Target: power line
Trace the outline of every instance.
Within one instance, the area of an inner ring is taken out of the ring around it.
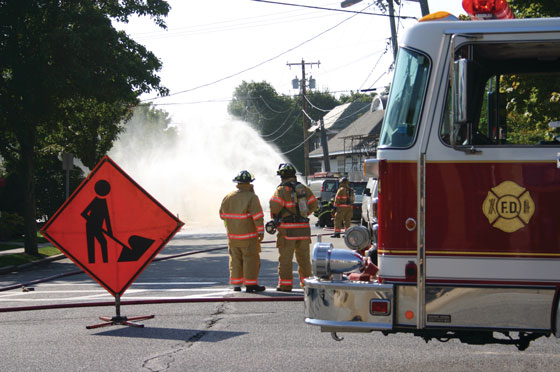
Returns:
[[[273,119],[279,113],[274,114],[274,112],[273,111],[274,117],[268,117],[262,113],[261,113],[253,100],[253,98],[249,96],[250,99],[246,101],[250,102],[256,113],[266,120],[269,121]]]
[[[286,117],[280,126],[273,132],[265,135],[261,134],[260,136],[263,138],[272,136],[273,135],[279,131],[287,122],[293,112],[295,108],[295,107],[296,106],[292,107],[291,111]],[[281,136],[271,141],[274,141],[282,136],[282,135],[286,133],[284,132]],[[293,125],[293,122],[292,125],[291,124],[290,129]]]
[[[271,108],[270,106],[262,96],[258,96],[267,107],[272,112],[280,114],[288,112],[291,109],[288,109],[284,111],[277,111]],[[291,110],[292,111],[293,111],[293,107]]]
[[[307,8],[312,9],[333,11],[340,12],[369,15],[378,16],[391,17],[390,15],[381,13],[373,13],[361,11],[354,11],[346,9],[329,8],[299,4],[281,2],[265,0],[251,0],[251,1],[281,5],[299,7]],[[402,16],[392,16],[393,18],[406,19],[413,19],[417,20],[419,18],[412,16]]]
[[[349,114],[347,116],[341,117],[338,118],[337,121],[339,120],[343,120],[352,117],[357,114],[361,112],[370,108],[370,106],[366,105],[364,105],[364,106]]]
[[[307,96],[307,95],[305,96],[304,97],[309,104],[315,109],[323,112],[328,112],[332,110],[322,109],[316,106],[311,102]]]
[[[303,114],[313,123],[317,121],[311,117],[305,110],[302,110]]]
[[[276,18],[256,20],[254,21],[243,23],[234,23],[235,21],[222,22],[211,24],[204,24],[196,26],[179,28],[166,31],[158,31],[134,34],[139,40],[153,40],[187,36],[202,34],[207,34],[232,31],[236,30],[271,26],[286,23],[301,22],[319,18],[331,17],[334,14],[322,15],[316,15],[302,14],[289,17],[279,17],[275,14]]]
[[[286,134],[294,125],[297,121],[297,117],[288,128],[281,134],[277,137],[271,140],[265,140],[265,142],[270,143],[271,143],[275,142]]]
[[[315,132],[313,133],[306,138],[308,139],[306,139],[298,145],[290,150],[282,153],[280,153],[280,155],[284,155],[292,152],[299,148],[307,142],[313,137],[314,137],[315,133]]]
[[[390,42],[388,41],[385,48],[384,52],[382,53],[370,72],[362,84],[361,83],[360,90],[364,86],[374,71],[384,55],[388,52],[390,44]],[[377,80],[373,83],[375,84],[377,81]]]
[[[232,78],[259,67],[280,57],[310,42],[316,39],[330,31],[338,27],[344,23],[355,17],[357,15],[362,13],[358,12],[354,12],[354,14],[331,27],[325,30],[305,41],[279,54],[257,64],[242,70],[236,73],[232,74],[208,83],[200,85],[199,86],[169,94],[166,97],[172,96],[189,92],[210,86]],[[160,99],[165,97],[154,97],[147,99],[141,102],[152,100]],[[373,5],[368,5],[364,10],[372,6]]]

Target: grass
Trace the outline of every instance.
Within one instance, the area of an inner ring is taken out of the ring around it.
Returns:
[[[57,255],[61,253],[59,249],[53,246],[46,246],[44,247],[39,247],[39,256],[33,256],[23,253],[4,255],[0,256],[0,268],[15,265],[19,265],[27,263],[36,261],[46,257]]]
[[[39,232],[37,232],[37,240],[38,244],[47,243],[48,243],[48,240],[42,236],[43,235]],[[24,237],[20,237],[22,238],[17,238],[12,240],[12,242],[14,242],[21,243],[20,247],[23,246],[24,241]]]
[[[8,250],[18,248],[20,248],[24,246],[24,238],[23,237],[19,238],[12,239],[8,242],[0,242],[0,251]],[[43,237],[40,232],[37,232],[37,243],[39,244],[48,243],[48,240]]]
[[[22,247],[22,244],[6,243],[0,243],[0,251],[8,250],[16,248],[18,248]]]

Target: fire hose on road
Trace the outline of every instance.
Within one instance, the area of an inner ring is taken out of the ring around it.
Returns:
[[[303,301],[303,296],[283,296],[279,297],[231,297],[209,298],[170,299],[121,301],[121,305],[140,305],[153,304],[176,303],[192,303],[215,302],[292,302]],[[27,311],[57,309],[70,308],[93,307],[113,306],[116,302],[108,301],[102,302],[78,303],[57,304],[30,306],[0,308],[0,313],[7,312]],[[61,278],[75,275],[83,273],[82,269],[70,272],[59,274],[23,283],[20,283],[0,288],[0,292],[27,287],[32,285],[46,282]],[[220,250],[227,249],[228,245],[216,247],[157,258],[151,262],[155,262],[178,258],[203,253]],[[319,237],[325,235],[331,235],[330,234],[321,234],[311,235]],[[263,244],[269,243],[273,243],[276,241],[264,241]]]

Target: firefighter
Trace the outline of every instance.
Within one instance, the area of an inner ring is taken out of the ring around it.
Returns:
[[[354,201],[354,191],[350,188],[348,179],[344,177],[340,179],[340,184],[335,197],[334,207],[335,211],[334,234],[330,237],[336,238],[340,238],[340,234],[342,230],[342,223],[346,231],[351,225],[351,220],[353,212],[352,208]]]
[[[279,253],[279,259],[278,270],[279,280],[277,291],[290,292],[293,287],[293,280],[292,265],[294,253],[296,258],[301,287],[304,287],[304,279],[311,276],[310,245],[311,241],[310,236],[309,216],[318,208],[318,201],[310,189],[296,180],[296,168],[287,162],[279,165],[277,173],[281,178],[281,183],[277,188],[270,200],[270,210],[273,219],[279,222],[278,227],[277,246]]]
[[[237,190],[230,193],[223,199],[219,213],[226,227],[228,240],[230,283],[235,291],[241,291],[241,286],[245,284],[246,292],[251,293],[265,291],[265,286],[258,285],[258,275],[260,268],[260,243],[264,237],[264,225],[262,208],[258,197],[255,193],[251,183],[254,179],[251,173],[243,169],[233,180],[237,185]]]
[[[333,227],[333,219],[334,199],[327,201],[322,201],[319,206],[319,208],[312,214],[318,218],[316,226],[322,227],[326,226],[329,227]]]

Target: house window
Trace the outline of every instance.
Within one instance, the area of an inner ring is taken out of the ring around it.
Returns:
[[[340,172],[344,172],[345,170],[345,160],[344,156],[341,156],[337,157],[337,171]]]

